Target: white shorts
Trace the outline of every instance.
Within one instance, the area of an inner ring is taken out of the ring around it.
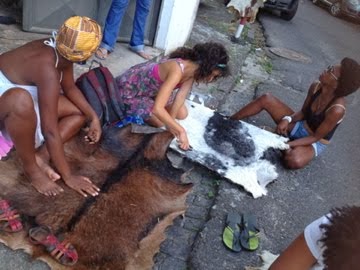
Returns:
[[[43,135],[41,131],[40,118],[39,107],[38,102],[37,87],[35,86],[20,85],[14,84],[6,78],[4,74],[0,71],[0,96],[5,93],[5,92],[11,88],[18,87],[23,89],[29,92],[33,100],[34,105],[34,109],[36,113],[37,119],[37,123],[35,133],[35,148],[37,148],[43,144],[44,140],[44,139]],[[1,130],[2,135],[9,140],[11,140],[11,139],[5,130]]]

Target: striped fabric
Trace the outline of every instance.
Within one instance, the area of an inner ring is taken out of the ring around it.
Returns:
[[[56,47],[58,52],[65,58],[70,61],[74,62],[78,62],[83,61],[89,58],[97,49],[102,39],[102,35],[101,28],[97,22],[87,17],[81,16],[74,16],[67,19],[61,27],[56,37]]]

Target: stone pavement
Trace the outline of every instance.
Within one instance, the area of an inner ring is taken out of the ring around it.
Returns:
[[[244,210],[251,212],[251,207],[245,207],[243,202],[254,200],[242,188],[231,183],[202,167],[183,159],[173,152],[169,152],[169,157],[175,166],[193,170],[185,180],[194,184],[193,192],[186,198],[189,206],[184,216],[176,219],[174,225],[168,228],[167,233],[168,237],[162,244],[159,252],[155,257],[154,269],[178,270],[185,269],[240,269],[249,264],[259,264],[258,256],[254,253],[235,254],[225,248],[221,240],[225,217],[227,212],[235,209],[240,212]],[[261,82],[268,81],[271,70],[271,62],[264,49],[264,40],[261,26],[256,22],[245,29],[240,43],[231,42],[231,37],[238,25],[231,23],[232,15],[227,12],[221,0],[203,0],[200,4],[196,20],[187,45],[191,46],[198,42],[213,41],[220,42],[227,48],[230,55],[231,76],[211,84],[199,84],[194,87],[193,92],[203,95],[210,104],[226,116],[231,114],[253,99],[257,87],[261,90]],[[48,35],[22,32],[19,24],[13,25],[0,25],[0,53],[4,52],[21,45],[30,40],[48,37]],[[18,251],[14,253],[0,244],[0,270],[31,269],[47,269],[47,266],[39,262],[30,262],[29,257]],[[127,45],[118,43],[115,50],[103,64],[109,67],[115,76],[131,66],[144,60],[127,50]],[[89,67],[76,65],[75,70],[75,77],[86,71]],[[163,52],[149,47],[145,49],[155,57],[160,56]],[[1,9],[0,15],[9,14],[19,16],[11,10]],[[262,233],[262,241],[266,241],[266,235]]]

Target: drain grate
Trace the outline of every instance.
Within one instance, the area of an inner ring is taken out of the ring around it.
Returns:
[[[307,63],[307,64],[312,62],[311,58],[303,54],[289,49],[276,47],[272,47],[268,50],[274,54],[281,57],[288,59],[305,63]]]

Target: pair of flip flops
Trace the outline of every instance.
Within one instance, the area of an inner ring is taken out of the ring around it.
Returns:
[[[17,210],[10,206],[10,205],[9,201],[5,200],[0,200],[0,231],[11,232],[17,232],[22,230],[23,226],[21,220],[20,215]]]
[[[242,214],[241,217],[238,213],[232,212],[227,215],[225,228],[223,232],[223,241],[226,247],[235,252],[240,252],[241,250],[254,251],[258,248],[259,244],[259,230],[257,226],[256,217],[250,214]]]
[[[71,266],[75,265],[78,260],[78,254],[76,250],[72,244],[66,240],[59,239],[52,233],[51,229],[45,226],[40,226],[29,229],[29,238],[32,243],[36,245],[40,245],[44,246],[47,251],[50,255],[50,256],[63,265],[67,266]]]

